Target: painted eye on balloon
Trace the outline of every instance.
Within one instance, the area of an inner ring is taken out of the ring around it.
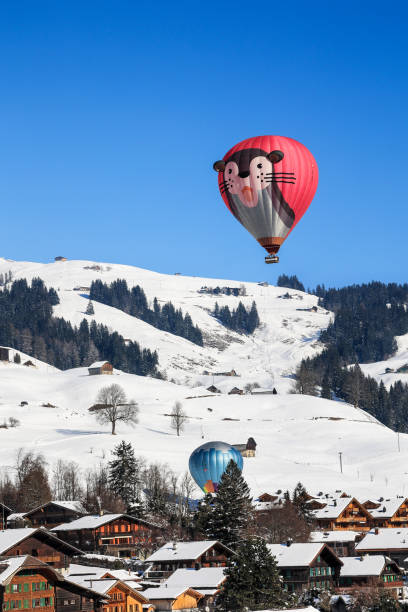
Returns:
[[[257,168],[261,169],[263,167],[262,163],[258,163],[260,164],[257,164]]]
[[[232,170],[231,167],[228,171],[228,174],[232,174]]]

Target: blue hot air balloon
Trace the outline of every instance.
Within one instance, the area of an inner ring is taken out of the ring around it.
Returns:
[[[240,470],[242,471],[243,465],[243,460],[239,451],[229,444],[221,441],[212,441],[204,444],[195,449],[191,455],[189,461],[189,469],[192,476],[200,488],[206,493],[212,493],[217,491],[219,482],[230,461],[234,460]]]

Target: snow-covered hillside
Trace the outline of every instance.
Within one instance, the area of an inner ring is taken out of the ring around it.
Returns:
[[[258,444],[256,457],[244,459],[244,473],[255,495],[293,487],[300,480],[312,491],[344,490],[358,495],[408,493],[404,468],[408,453],[408,436],[401,433],[399,454],[396,434],[362,411],[343,403],[290,394],[294,369],[301,359],[322,350],[318,342],[319,331],[328,324],[331,314],[319,308],[313,311],[317,298],[300,292],[244,282],[247,297],[210,296],[198,292],[202,285],[239,287],[242,282],[164,275],[128,266],[77,261],[42,264],[0,260],[0,274],[11,270],[14,278],[41,278],[58,292],[60,303],[53,311],[76,324],[82,320],[87,303],[86,289],[96,277],[108,282],[124,277],[130,287],[139,283],[151,301],[156,295],[161,302],[171,301],[190,315],[204,332],[205,346],[199,347],[179,337],[161,331],[116,309],[96,303],[93,318],[147,348],[159,350],[159,369],[167,375],[167,381],[126,374],[115,370],[113,376],[89,376],[86,367],[63,372],[34,360],[34,367],[0,362],[0,424],[12,415],[22,423],[18,428],[0,429],[0,465],[5,472],[12,468],[18,447],[32,448],[44,454],[51,467],[58,458],[74,460],[84,469],[110,456],[110,450],[123,438],[132,442],[137,452],[148,460],[163,462],[181,475],[187,468],[189,453],[204,441],[219,439],[232,443],[243,443],[252,435]],[[93,414],[88,412],[100,388],[118,382],[140,406],[139,424],[133,429],[126,425],[118,425],[117,436],[110,436],[108,427],[98,425]],[[215,302],[235,307],[241,299],[248,307],[255,299],[262,324],[253,336],[241,336],[222,327],[210,314]],[[179,439],[170,427],[169,413],[176,400],[180,400],[190,418]],[[258,382],[262,387],[278,389],[278,395],[227,395],[232,386],[244,387],[247,382]],[[202,375],[204,369],[214,373],[234,368],[239,377]],[[212,396],[206,389],[213,381],[223,393]],[[343,453],[344,474],[339,470],[339,452]]]
[[[404,492],[407,479],[404,466],[408,456],[408,435],[400,435],[401,453],[397,452],[396,434],[362,411],[345,404],[306,396],[290,395],[232,396],[197,397],[205,393],[204,388],[192,389],[168,382],[116,372],[113,376],[89,376],[85,367],[63,372],[29,368],[12,364],[0,366],[0,422],[12,415],[20,420],[22,426],[12,429],[0,429],[0,465],[8,467],[13,464],[16,449],[20,447],[31,448],[43,453],[52,465],[58,458],[75,460],[84,468],[109,457],[110,450],[123,438],[132,442],[137,452],[148,460],[166,463],[175,471],[181,474],[187,469],[189,453],[203,441],[221,439],[231,443],[243,443],[252,435],[258,444],[256,457],[245,459],[245,474],[254,494],[293,486],[301,479],[311,491],[343,489],[352,493],[374,491],[383,493]],[[126,425],[118,425],[118,436],[109,435],[109,427],[98,425],[93,415],[86,410],[93,402],[100,387],[113,382],[119,383],[140,405],[139,424],[133,429]],[[169,413],[176,399],[181,401],[190,419],[179,439],[170,426]],[[343,453],[344,474],[339,471],[339,450]],[[20,407],[20,401],[27,401],[28,405]],[[47,403],[56,407],[44,407]]]
[[[407,365],[408,365],[408,334],[396,337],[398,348],[395,354],[387,360],[368,364],[361,364],[361,368],[365,375],[371,376],[379,382],[382,380],[388,388],[398,380],[402,381],[404,383],[408,383],[408,372],[397,372],[398,369]]]
[[[279,386],[279,390],[288,390],[292,384],[289,376],[303,357],[315,355],[321,348],[318,342],[319,331],[328,325],[330,314],[321,308],[316,313],[307,309],[317,305],[317,298],[301,292],[251,283],[161,274],[130,266],[82,261],[69,261],[46,264],[0,260],[0,274],[12,271],[14,279],[41,277],[47,285],[57,289],[60,303],[54,310],[55,316],[62,316],[78,326],[84,317],[87,304],[87,291],[75,288],[87,288],[95,278],[109,283],[119,278],[127,281],[129,287],[140,284],[151,303],[156,296],[161,304],[170,301],[177,307],[190,314],[194,323],[200,327],[204,335],[204,347],[200,347],[182,338],[158,329],[117,309],[98,303],[94,303],[95,315],[86,317],[117,331],[125,338],[138,341],[143,347],[158,351],[160,371],[166,374],[167,378],[191,386],[198,384],[210,385],[213,381],[212,376],[202,376],[203,371],[220,372],[235,369],[241,378],[217,381],[217,387],[226,392],[235,385],[241,387],[248,382],[258,382],[262,387]],[[211,316],[215,303],[236,308],[240,300],[249,308],[255,299],[262,325],[252,336],[246,337],[226,329]],[[203,285],[213,287],[220,286],[239,287],[245,285],[247,296],[239,297],[221,295],[215,296],[198,293]],[[292,299],[282,298],[287,292]]]

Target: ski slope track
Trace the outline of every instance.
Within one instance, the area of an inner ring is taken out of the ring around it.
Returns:
[[[32,359],[34,367],[0,362],[0,424],[12,415],[21,421],[19,428],[0,429],[0,465],[2,470],[12,472],[17,450],[22,447],[43,453],[51,467],[59,458],[76,461],[83,469],[109,459],[112,448],[122,439],[131,441],[137,453],[148,460],[166,463],[180,475],[187,470],[189,453],[204,441],[219,439],[232,443],[245,443],[250,435],[258,444],[256,458],[244,459],[244,474],[254,495],[294,487],[300,479],[311,492],[343,490],[359,496],[408,494],[408,484],[404,466],[408,457],[408,436],[401,434],[399,453],[396,434],[364,412],[344,403],[290,394],[294,370],[303,357],[316,355],[322,348],[318,341],[320,330],[328,325],[332,314],[323,309],[311,310],[318,298],[297,291],[236,281],[165,275],[129,266],[81,261],[71,261],[48,264],[17,262],[0,259],[0,273],[12,271],[14,279],[39,277],[58,292],[60,303],[53,312],[78,325],[83,318],[94,319],[144,347],[158,351],[159,369],[168,379],[162,380],[128,374],[115,370],[113,376],[89,376],[86,367],[63,371]],[[94,303],[95,315],[84,315],[88,299],[86,291],[73,289],[87,287],[97,278],[108,283],[123,277],[131,287],[139,283],[151,302],[156,296],[162,304],[169,300],[190,316],[203,332],[204,348],[184,339],[157,329],[112,307]],[[118,382],[140,406],[139,422],[134,428],[118,423],[116,436],[109,435],[109,427],[99,425],[89,410],[101,386]],[[210,314],[216,302],[236,308],[240,300],[248,307],[256,300],[261,325],[252,336],[243,336],[225,329]],[[171,429],[169,414],[176,400],[180,400],[189,419],[180,437]],[[241,297],[214,296],[198,293],[202,286],[237,287],[245,285],[247,296]],[[227,395],[234,385],[242,389],[248,382],[256,382],[264,388],[277,387],[278,395]],[[204,375],[202,371],[223,372],[235,369],[238,377]],[[223,393],[214,395],[205,390],[214,383]],[[343,475],[339,469],[339,452],[343,453]],[[288,293],[292,299],[283,298]]]

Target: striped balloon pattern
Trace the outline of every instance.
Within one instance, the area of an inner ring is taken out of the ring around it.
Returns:
[[[191,455],[189,461],[189,469],[192,476],[199,487],[206,493],[213,493],[217,492],[220,480],[228,465],[231,460],[234,460],[241,472],[243,468],[243,459],[241,453],[229,444],[221,441],[212,441],[204,444],[195,449]]]

